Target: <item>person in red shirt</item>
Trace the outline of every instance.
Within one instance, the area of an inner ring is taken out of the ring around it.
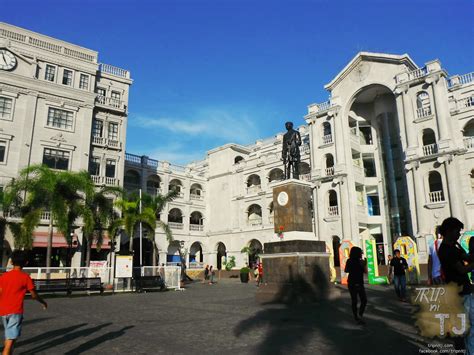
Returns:
[[[12,270],[3,274],[0,278],[0,312],[5,332],[5,337],[4,348],[2,354],[7,355],[12,354],[15,341],[21,334],[21,329],[23,318],[23,303],[26,292],[30,292],[32,298],[36,300],[42,304],[45,310],[48,304],[36,293],[33,282],[29,275],[21,270],[26,264],[26,253],[16,249],[11,256],[13,266]]]
[[[260,260],[258,264],[258,277],[257,286],[261,285],[263,282],[263,264],[261,260]]]

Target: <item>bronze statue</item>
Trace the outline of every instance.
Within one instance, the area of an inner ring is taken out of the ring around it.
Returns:
[[[302,143],[300,133],[293,129],[293,122],[286,122],[285,126],[288,132],[284,135],[283,140],[282,159],[284,164],[285,170],[285,179],[290,179],[291,174],[293,179],[299,179],[299,174],[300,154],[299,147]]]

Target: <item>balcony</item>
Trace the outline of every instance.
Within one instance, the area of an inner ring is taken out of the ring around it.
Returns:
[[[119,184],[119,180],[115,178],[111,177],[107,177],[94,175],[91,175],[92,181],[93,179],[94,184],[98,185],[113,186],[118,186]]]
[[[130,79],[130,72],[127,70],[104,63],[100,63],[99,66],[99,70],[100,72],[123,78]]]
[[[458,75],[452,76],[454,77],[449,78],[448,83],[448,88],[450,88],[456,86],[461,86],[465,84],[470,84],[468,83],[474,82],[474,72],[470,73],[468,73],[460,76]]]
[[[339,216],[339,213],[338,206],[329,206],[328,209],[328,216]]]
[[[102,95],[98,95],[95,100],[95,103],[106,107],[116,109],[122,111],[126,110],[126,105],[125,105],[124,101],[117,99],[109,97],[106,97]]]
[[[470,137],[464,137],[463,142],[464,142],[464,146],[467,150],[471,151],[474,150],[474,136]]]
[[[319,113],[327,111],[332,107],[335,105],[330,101],[332,100],[327,100],[327,101],[317,104],[315,103],[308,106],[308,110],[309,114],[314,113]]]
[[[332,135],[333,134],[327,134],[329,135],[324,135],[322,138],[322,143],[323,145],[330,144],[333,142]]]
[[[253,227],[256,226],[261,226],[262,224],[262,218],[255,218],[257,219],[248,220],[248,225]]]
[[[437,143],[433,143],[433,144],[426,145],[422,147],[424,157],[425,156],[430,156],[438,153],[438,145]]]
[[[334,174],[334,166],[330,167],[329,167],[325,169],[325,172],[326,176],[333,176]]]
[[[261,191],[261,185],[253,185],[248,187],[247,188],[247,194],[252,194],[257,193]]]
[[[40,217],[40,221],[43,222],[49,222],[51,218],[51,213],[50,211],[46,211],[42,213]]]
[[[109,139],[104,137],[93,136],[92,139],[92,144],[97,145],[95,146],[111,147],[109,148],[121,149],[122,145],[121,141]]]
[[[417,116],[418,119],[422,119],[428,117],[432,115],[431,107],[421,107],[423,108],[419,108],[416,110]]]
[[[429,201],[432,203],[436,203],[443,202],[445,201],[444,196],[444,195],[443,191],[434,191],[429,193]]]
[[[183,229],[183,223],[175,222],[168,222],[168,226],[172,229],[176,229],[181,230]]]
[[[189,227],[190,231],[202,231],[204,230],[204,226],[203,225],[195,224],[190,224]]]
[[[190,200],[203,200],[203,195],[194,194],[190,194]]]
[[[470,96],[472,97],[469,97],[462,99],[456,101],[456,106],[457,110],[461,110],[467,108],[474,107],[474,96]]]

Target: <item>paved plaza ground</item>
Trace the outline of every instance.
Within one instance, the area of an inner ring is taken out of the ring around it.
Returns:
[[[55,297],[48,299],[50,307],[46,312],[31,300],[26,301],[23,334],[16,349],[16,354],[159,354],[296,354],[300,353],[329,354],[418,354],[420,347],[426,349],[430,341],[417,336],[411,313],[412,307],[397,301],[392,288],[387,286],[368,286],[369,305],[366,313],[367,326],[356,326],[351,318],[349,293],[344,288],[340,299],[328,303],[290,307],[282,305],[260,305],[255,302],[255,284],[244,284],[232,279],[222,281],[212,286],[199,283],[191,283],[185,291],[154,292],[143,294],[124,294],[77,297]]]

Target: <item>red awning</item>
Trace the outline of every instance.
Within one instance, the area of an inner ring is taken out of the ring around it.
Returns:
[[[33,247],[42,247],[46,248],[47,246],[49,232],[41,232],[37,231],[33,233],[34,240],[33,241]],[[67,248],[68,244],[62,233],[56,232],[53,233],[52,247],[55,248]],[[74,235],[73,238],[73,243],[78,241],[77,236],[78,235]]]
[[[103,236],[102,246],[101,244],[101,249],[111,249],[111,247],[109,243],[110,241],[109,237],[106,235]],[[97,248],[97,244],[95,240],[92,244],[92,249],[96,249]]]

